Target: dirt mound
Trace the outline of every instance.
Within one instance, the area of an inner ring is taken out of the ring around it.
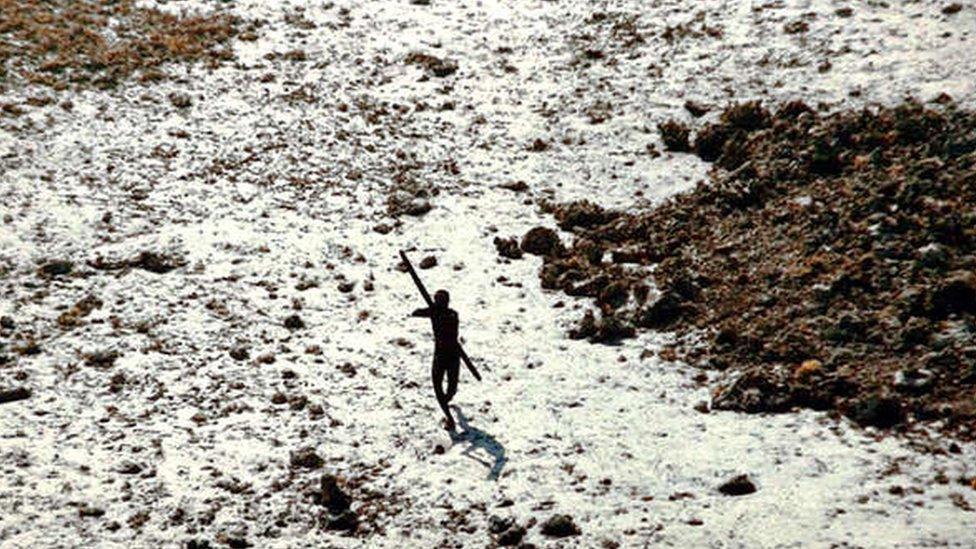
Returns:
[[[799,101],[785,104],[774,114],[756,102],[731,106],[717,121],[698,130],[693,148],[702,158],[717,163],[708,181],[652,211],[633,214],[602,211],[590,203],[551,207],[563,229],[575,231],[577,244],[559,255],[547,256],[540,275],[544,286],[597,298],[600,319],[588,315],[572,335],[597,333],[593,323],[677,331],[681,335],[706,335],[705,344],[676,348],[678,355],[698,365],[730,371],[714,395],[714,407],[752,412],[783,411],[797,406],[840,410],[863,424],[895,426],[908,417],[945,420],[950,427],[971,423],[976,414],[976,176],[976,114],[955,108],[949,99],[935,109],[911,101],[894,108],[842,112],[822,117]],[[591,248],[609,251],[610,261],[597,260]],[[659,291],[655,296],[642,281],[652,275]],[[591,291],[579,291],[581,281],[597,281]],[[613,299],[601,296],[614,283]],[[627,329],[617,329],[613,337],[627,336]]]

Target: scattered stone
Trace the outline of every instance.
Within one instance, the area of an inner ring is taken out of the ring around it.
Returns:
[[[677,152],[686,152],[690,150],[689,138],[690,130],[686,125],[672,119],[657,126],[666,150]]]
[[[500,517],[496,515],[490,515],[488,522],[488,531],[492,534],[500,534],[514,525],[516,521],[511,517]]]
[[[698,118],[707,114],[710,110],[710,108],[700,103],[696,102],[692,100],[688,100],[684,103],[684,107],[693,117]]]
[[[143,466],[137,462],[126,461],[121,464],[116,470],[119,474],[128,475],[133,475],[141,473],[143,470]]]
[[[579,535],[581,532],[579,528],[574,522],[572,516],[565,514],[556,514],[541,524],[541,531],[543,535],[550,537],[559,538]]]
[[[426,256],[421,260],[419,264],[419,268],[424,270],[432,268],[438,264],[437,258],[434,256]]]
[[[66,260],[54,260],[43,263],[38,272],[42,277],[51,278],[66,276],[72,272],[74,265],[72,261]]]
[[[89,504],[84,504],[78,508],[78,513],[80,517],[85,518],[96,518],[101,517],[105,515],[105,510],[101,508],[88,505]]]
[[[728,496],[740,496],[750,494],[756,492],[757,488],[747,475],[743,474],[734,477],[722,484],[718,488],[719,492]]]
[[[249,349],[245,346],[236,346],[229,351],[229,356],[235,360],[240,361],[246,360],[250,357],[250,353]]]
[[[787,23],[784,27],[784,32],[787,34],[798,34],[807,32],[809,29],[809,24],[805,21],[800,20]]]
[[[507,238],[495,237],[493,242],[499,255],[511,259],[518,259],[522,258],[523,254],[522,250],[520,249],[518,240],[514,237]]]
[[[175,256],[163,254],[151,251],[143,251],[134,259],[129,262],[129,266],[141,269],[158,274],[164,274],[185,265],[186,261],[181,258]]]
[[[0,319],[0,329],[7,330],[5,331],[10,331],[14,330],[16,326],[15,321],[11,317],[7,316],[2,316]]]
[[[948,15],[953,15],[960,12],[963,8],[962,4],[956,3],[950,3],[942,8],[942,13]]]
[[[548,142],[541,138],[535,138],[528,146],[527,144],[526,150],[530,152],[544,152],[548,150],[550,146]]]
[[[458,64],[452,60],[439,58],[435,56],[418,52],[411,52],[405,59],[405,64],[411,64],[420,66],[429,74],[439,78],[443,78],[454,74],[458,69]]]
[[[520,249],[526,253],[536,255],[545,256],[559,252],[564,248],[558,235],[554,230],[544,227],[535,227],[527,232],[523,237],[520,244]]]
[[[316,469],[320,468],[324,465],[324,461],[316,452],[314,448],[310,447],[304,447],[290,454],[290,464],[292,468]]]
[[[284,322],[284,326],[288,329],[293,331],[298,330],[304,329],[306,326],[304,322],[299,315],[293,314],[286,318]]]
[[[902,423],[906,417],[902,406],[897,398],[873,395],[854,402],[847,411],[847,415],[857,423],[863,426],[872,426],[882,428],[888,428]]]
[[[499,185],[500,188],[512,191],[513,192],[520,193],[525,192],[529,190],[528,184],[521,180],[517,180],[517,181],[506,183]]]
[[[168,97],[172,105],[177,108],[182,109],[189,108],[192,104],[192,98],[188,93],[184,92],[172,92]]]
[[[525,536],[527,532],[525,527],[517,525],[514,525],[499,534],[496,541],[499,547],[518,546]]]
[[[918,368],[914,369],[906,369],[896,372],[894,376],[893,384],[896,389],[903,392],[912,393],[923,393],[932,389],[935,381],[935,374],[930,370],[923,368]]]
[[[0,389],[0,404],[23,400],[30,398],[33,394],[29,389],[22,387],[12,389]]]
[[[121,355],[116,351],[98,351],[84,355],[84,357],[86,366],[97,368],[105,369],[113,367],[115,362]]]

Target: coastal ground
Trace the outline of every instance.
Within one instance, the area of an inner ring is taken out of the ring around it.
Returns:
[[[149,547],[194,541],[197,546],[462,547],[493,545],[492,515],[526,527],[525,543],[555,547],[972,546],[976,445],[933,436],[922,424],[899,437],[809,411],[767,416],[695,410],[710,397],[711,374],[659,356],[671,335],[651,332],[617,345],[593,345],[564,335],[587,303],[538,287],[539,258],[500,259],[492,240],[555,224],[538,202],[589,199],[607,207],[641,209],[693,186],[710,168],[693,155],[663,152],[656,124],[685,117],[688,99],[710,108],[713,117],[727,102],[760,99],[772,106],[797,98],[826,111],[950,95],[963,107],[975,107],[976,10],[935,1],[898,5],[822,2],[433,2],[141,2],[168,13],[227,13],[252,23],[254,36],[231,42],[234,57],[213,67],[200,63],[166,66],[167,79],[130,78],[109,89],[15,83],[4,88],[0,113],[0,315],[9,318],[0,332],[0,388],[27,387],[30,398],[0,404],[0,547]],[[448,288],[461,318],[465,347],[484,374],[480,384],[464,373],[456,404],[469,429],[453,440],[442,430],[429,382],[430,326],[406,315],[421,302],[408,276],[397,269],[399,249],[437,263],[419,272],[430,288]],[[360,525],[353,533],[325,528],[330,518],[313,496],[323,475],[337,475]],[[539,527],[556,514],[569,514],[581,534],[555,540]],[[757,490],[744,496],[725,496],[717,487],[745,473]]]

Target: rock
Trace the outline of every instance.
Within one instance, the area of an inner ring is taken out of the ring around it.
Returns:
[[[66,260],[53,260],[42,264],[38,271],[41,276],[48,278],[52,278],[65,276],[71,273],[74,265],[72,261]]]
[[[709,405],[708,401],[700,401],[694,406],[694,410],[700,413],[706,414],[710,412]]]
[[[722,123],[731,128],[751,132],[770,127],[772,119],[769,111],[763,106],[761,101],[755,100],[736,104],[726,109],[722,114],[720,118]]]
[[[432,268],[438,264],[437,258],[434,256],[426,256],[421,260],[419,264],[419,268],[424,270]]]
[[[271,402],[276,405],[282,405],[287,403],[288,401],[287,395],[281,392],[276,392],[272,397]]]
[[[712,396],[712,408],[718,410],[732,410],[750,413],[783,412],[789,409],[793,403],[788,387],[777,380],[772,374],[758,368],[743,373],[729,383],[724,383],[718,386]]]
[[[373,231],[383,235],[390,233],[393,229],[391,226],[385,223],[379,223],[373,227]]]
[[[183,92],[171,92],[168,97],[170,101],[173,106],[182,109],[189,108],[192,104],[192,100],[191,96],[187,93]]]
[[[488,531],[493,534],[500,534],[514,525],[516,521],[511,517],[507,517],[503,518],[496,515],[490,515],[488,522]]]
[[[963,8],[962,4],[956,3],[950,3],[942,8],[941,13],[948,15],[953,15],[960,12]]]
[[[498,545],[503,547],[510,546],[515,546],[519,544],[527,533],[526,528],[518,525],[514,525],[499,535],[496,541]]]
[[[708,113],[710,109],[706,106],[700,103],[696,102],[692,100],[688,100],[684,103],[684,107],[693,117],[698,118]]]
[[[409,201],[403,209],[402,213],[412,216],[421,216],[429,212],[432,208],[430,202],[424,198],[417,197]]]
[[[543,256],[548,256],[561,251],[563,247],[558,235],[554,230],[544,227],[535,227],[527,232],[523,237],[520,244],[521,250],[527,253]]]
[[[976,314],[976,272],[970,271],[954,271],[948,275],[944,281],[930,294],[928,301],[928,317],[935,319],[943,319],[955,313],[963,313]]]
[[[541,530],[542,534],[549,537],[560,538],[579,535],[581,532],[579,528],[574,522],[572,516],[565,514],[556,514],[541,524]]]
[[[516,193],[521,193],[529,190],[529,187],[527,183],[521,180],[516,181],[507,183],[500,184],[499,187],[503,189],[509,190]]]
[[[796,21],[790,22],[784,25],[784,32],[787,34],[798,34],[807,32],[809,29],[809,25],[807,22],[800,20],[802,21]]]
[[[339,478],[334,475],[326,474],[321,477],[319,489],[313,493],[313,501],[315,504],[327,507],[330,513],[338,515],[348,510],[351,504],[351,498],[343,491],[339,485]]]
[[[690,132],[689,128],[685,125],[672,119],[657,126],[666,150],[677,152],[686,152],[690,150],[689,138]]]
[[[663,328],[675,322],[680,319],[684,311],[683,300],[676,291],[665,291],[654,303],[638,312],[636,321],[639,326],[647,328]]]
[[[499,255],[510,259],[522,259],[523,253],[519,246],[518,240],[514,237],[507,238],[495,237],[493,242]]]
[[[589,239],[582,237],[578,237],[573,243],[572,251],[573,255],[584,258],[589,264],[597,266],[601,264],[605,251],[603,246]]]
[[[8,331],[13,330],[16,326],[15,321],[11,317],[7,316],[2,316],[0,319],[0,329],[6,330]]]
[[[166,255],[151,251],[143,251],[135,258],[128,262],[130,267],[141,269],[158,274],[165,274],[177,268],[184,266],[186,262],[181,258],[169,255]]]
[[[119,465],[119,466],[116,470],[119,474],[128,475],[133,475],[141,473],[143,470],[143,466],[136,462],[126,461]]]
[[[695,154],[703,160],[707,162],[712,162],[718,159],[721,155],[725,145],[726,140],[729,138],[730,132],[725,126],[718,124],[708,124],[698,131],[695,138],[694,145]]]
[[[935,374],[930,370],[923,368],[906,369],[896,372],[893,380],[893,384],[896,389],[903,392],[918,394],[926,393],[933,388],[935,381]]]
[[[304,329],[306,326],[304,322],[299,315],[294,314],[287,317],[284,322],[284,326],[288,329],[293,331],[298,330]]]
[[[743,474],[736,476],[720,485],[717,490],[723,494],[729,496],[740,496],[754,493],[757,489],[755,485],[747,475]]]
[[[350,281],[343,281],[338,284],[337,288],[339,292],[344,293],[348,293],[352,292],[355,287],[356,282]]]
[[[624,305],[627,301],[630,294],[630,289],[627,283],[622,281],[613,281],[601,288],[598,292],[597,299],[597,303],[611,310],[614,310]]]
[[[922,265],[932,268],[943,268],[948,264],[949,258],[948,252],[945,246],[938,243],[930,243],[917,250],[917,254]]]
[[[635,329],[625,321],[615,315],[609,314],[601,317],[596,323],[596,333],[589,337],[589,341],[595,343],[615,343],[628,338],[635,336]]]
[[[235,360],[240,361],[246,360],[250,357],[250,353],[248,348],[244,346],[236,346],[229,351],[229,356]]]
[[[96,518],[104,516],[105,510],[101,508],[92,506],[87,504],[84,504],[78,508],[78,513],[80,517],[87,518]]]
[[[121,356],[117,351],[98,351],[85,355],[85,365],[90,367],[106,369],[114,366],[115,361]]]
[[[905,413],[901,404],[896,398],[877,395],[873,395],[861,399],[853,403],[847,410],[847,415],[857,423],[863,426],[871,426],[883,428],[888,428],[902,423],[905,418]]]
[[[397,190],[389,195],[387,201],[387,211],[392,216],[406,215],[415,216],[421,216],[429,212],[432,208],[428,199],[422,196],[416,196],[403,190]]]
[[[537,138],[530,143],[530,144],[526,146],[526,150],[530,152],[543,152],[549,149],[549,143],[541,138]]]
[[[292,468],[316,469],[320,468],[324,465],[324,461],[316,452],[313,447],[304,447],[290,454],[290,464]]]
[[[0,389],[0,404],[23,400],[30,398],[33,394],[29,389],[22,387],[12,389]]]
[[[454,74],[458,69],[458,63],[452,60],[439,58],[435,56],[419,52],[411,52],[405,59],[405,63],[420,66],[429,74],[439,78],[443,78]]]
[[[583,339],[593,337],[597,332],[596,318],[592,310],[587,310],[579,321],[577,326],[569,331],[568,336],[571,339]]]
[[[802,362],[794,371],[793,378],[799,380],[805,380],[815,375],[822,373],[823,367],[821,361],[814,359],[810,359]]]
[[[556,208],[554,212],[559,227],[564,230],[571,230],[577,227],[584,228],[589,228],[604,225],[613,220],[619,218],[619,213],[608,211],[598,205],[587,200],[577,201]]]

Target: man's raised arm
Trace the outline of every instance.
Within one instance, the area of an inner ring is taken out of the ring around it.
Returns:
[[[413,317],[423,317],[427,318],[431,317],[431,308],[420,308],[413,311],[410,316]]]

